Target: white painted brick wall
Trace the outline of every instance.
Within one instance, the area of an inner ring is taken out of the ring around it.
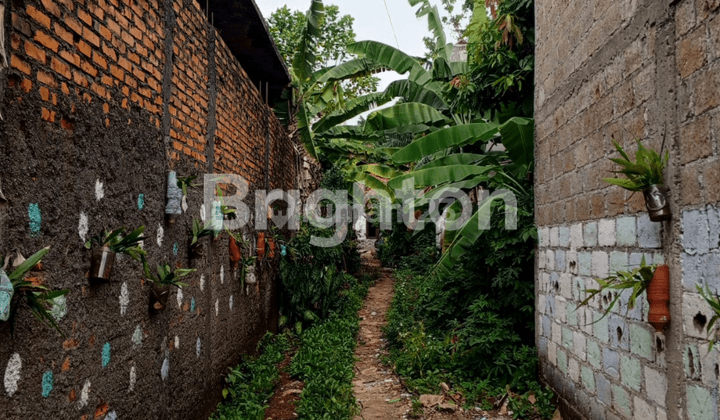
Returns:
[[[600,246],[613,246],[616,244],[615,229],[615,219],[603,219],[598,222],[598,242]]]

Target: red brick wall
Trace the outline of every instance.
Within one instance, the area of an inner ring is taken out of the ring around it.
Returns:
[[[198,271],[189,276],[182,295],[173,290],[166,311],[156,314],[148,309],[149,289],[140,265],[126,259],[116,263],[111,284],[90,285],[87,276],[89,258],[82,242],[106,228],[147,226],[145,246],[151,264],[165,263],[188,268],[188,225],[199,216],[203,188],[190,188],[187,212],[170,225],[164,215],[167,172],[174,169],[181,176],[212,172],[239,174],[251,182],[251,192],[264,186],[268,170],[271,188],[295,189],[304,175],[296,163],[303,148],[288,135],[217,31],[211,28],[197,2],[188,0],[25,0],[2,0],[7,8],[5,29],[10,67],[0,72],[0,186],[9,203],[0,203],[0,256],[20,251],[25,257],[50,244],[53,249],[43,262],[45,284],[52,289],[69,288],[67,315],[58,321],[66,338],[44,327],[21,307],[13,332],[8,323],[0,323],[0,374],[16,353],[23,360],[17,393],[0,392],[0,417],[14,419],[39,418],[51,412],[59,418],[94,418],[114,411],[119,418],[206,418],[221,398],[222,378],[243,354],[254,351],[256,340],[277,325],[276,293],[279,259],[257,266],[258,287],[242,289],[228,262],[227,237],[208,244],[206,258],[191,263]],[[29,235],[27,206],[38,203],[44,221],[39,235]],[[53,372],[54,384],[48,397],[41,396],[43,374]],[[102,368],[101,357],[105,343],[111,346],[110,364]],[[85,216],[90,224],[85,238],[77,225]],[[170,374],[163,379],[160,371],[167,360]],[[256,238],[252,225],[243,232],[251,239]],[[87,383],[90,391],[86,402],[81,395]],[[132,341],[136,331],[140,331],[141,344]],[[105,193],[96,197],[97,184]],[[266,169],[266,150],[269,143],[269,161]],[[122,300],[130,301],[121,311]]]

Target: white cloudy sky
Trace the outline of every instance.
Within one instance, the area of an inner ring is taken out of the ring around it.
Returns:
[[[413,9],[406,0],[385,0],[388,8],[387,12],[383,0],[326,0],[325,5],[333,4],[338,6],[341,14],[349,14],[355,18],[354,28],[356,35],[356,40],[373,40],[397,47],[404,52],[414,56],[422,56],[425,50],[422,38],[428,35],[427,21],[425,17],[418,21]],[[263,15],[266,19],[277,9],[287,4],[292,9],[306,11],[310,5],[310,0],[255,0]],[[391,82],[401,77],[394,73],[384,73],[380,75],[381,82],[378,90],[383,90]],[[441,13],[444,13],[439,0],[430,0],[431,4],[437,5]],[[397,44],[395,39],[388,15],[388,10],[397,36]],[[445,30],[450,36],[450,30]]]

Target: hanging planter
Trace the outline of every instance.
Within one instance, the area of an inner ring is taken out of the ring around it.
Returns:
[[[189,258],[190,262],[203,258],[205,254],[205,244],[199,241],[202,237],[213,235],[213,231],[209,229],[200,221],[196,219],[193,219],[193,223],[191,231],[191,236],[188,243]]]
[[[268,246],[269,250],[268,253],[268,257],[272,259],[273,258],[275,257],[276,245],[274,238],[273,239],[272,237],[267,239]]]
[[[239,264],[242,259],[242,256],[238,245],[236,239],[231,233],[229,236],[229,249],[230,259],[233,270],[237,270]]]
[[[669,302],[669,267],[666,265],[659,265],[655,271],[654,275],[647,288],[647,299],[650,305],[650,309],[648,315],[648,321],[654,327],[657,332],[663,332],[665,328],[670,321]]]
[[[643,188],[643,193],[647,210],[648,210],[650,220],[656,222],[666,220],[670,220],[672,217],[669,200],[667,199],[668,188],[661,185],[652,185],[644,189]]]
[[[264,232],[260,232],[258,233],[257,242],[257,254],[259,259],[264,259],[266,251],[265,246],[265,234]]]
[[[170,286],[156,283],[152,283],[151,288],[151,306],[156,310],[161,310],[165,309],[170,291]]]
[[[182,214],[182,206],[183,192],[182,188],[178,186],[178,179],[175,171],[171,171],[168,173],[167,199],[167,204],[165,209],[165,213],[168,217],[169,224],[174,224],[175,216]]]
[[[14,293],[14,288],[12,283],[4,270],[0,266],[0,321],[6,321],[9,319],[11,311],[11,303]]]
[[[645,148],[640,140],[637,141],[638,149],[635,155],[635,162],[631,161],[628,155],[620,145],[613,140],[614,145],[622,158],[610,159],[623,169],[614,172],[625,176],[621,178],[604,178],[603,181],[634,192],[642,191],[643,193],[650,220],[656,222],[672,219],[668,195],[668,188],[663,185],[663,171],[669,160],[669,155],[667,151],[664,157],[654,150]]]
[[[111,276],[111,272],[114,264],[116,253],[112,251],[108,246],[104,246],[94,250],[91,257],[91,266],[89,276],[92,279],[105,281],[109,281]]]
[[[135,260],[139,262],[146,253],[139,245],[145,238],[141,236],[146,227],[142,226],[132,232],[124,236],[125,228],[120,228],[110,232],[106,232],[100,236],[95,236],[85,243],[86,249],[91,249],[94,244],[100,245],[93,250],[91,257],[91,265],[89,274],[89,278],[102,281],[109,281],[111,276],[112,269],[115,259],[117,253],[128,255]]]

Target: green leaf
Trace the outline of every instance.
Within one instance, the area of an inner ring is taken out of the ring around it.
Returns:
[[[446,38],[440,14],[436,6],[432,6],[428,0],[409,0],[409,4],[413,7],[421,3],[421,7],[416,12],[416,16],[420,18],[427,15],[428,19],[428,29],[433,33],[433,37],[435,41],[435,45],[433,53],[449,61],[453,48],[452,44],[448,44]]]
[[[377,63],[373,60],[366,58],[357,58],[337,65],[324,72],[321,76],[316,79],[318,84],[357,78],[367,76],[387,70],[385,66]]]
[[[531,119],[514,117],[509,120],[500,126],[499,130],[502,136],[502,144],[506,147],[508,155],[513,162],[517,165],[532,165],[534,161],[534,121]]]
[[[439,130],[429,134],[415,141],[392,155],[393,161],[397,163],[406,163],[418,161],[424,157],[445,149],[456,146],[461,146],[474,143],[478,141],[486,141],[494,137],[498,132],[498,128],[495,124],[479,123],[454,126]]]
[[[383,93],[373,93],[349,100],[344,110],[341,110],[323,118],[312,126],[314,132],[318,133],[322,133],[327,130],[359,115],[373,108],[381,105],[389,101]]]
[[[367,58],[379,65],[390,68],[400,74],[410,72],[408,79],[421,85],[431,81],[431,76],[422,66],[418,60],[395,48],[379,42],[373,41],[360,41],[347,46],[348,52]]]
[[[321,35],[320,28],[321,20],[325,13],[322,0],[312,0],[311,5],[306,15],[306,23],[303,29],[301,38],[292,62],[293,72],[297,78],[303,83],[311,78],[317,58],[316,56],[318,44],[318,40]]]
[[[428,169],[433,167],[437,167],[451,165],[465,165],[474,163],[478,162],[483,159],[486,155],[475,154],[467,153],[456,153],[432,161],[426,164],[421,167],[423,169]]]
[[[414,183],[415,187],[419,187],[440,185],[447,182],[454,182],[461,181],[473,175],[483,175],[495,168],[490,166],[462,165],[447,165],[449,166],[436,167],[414,171],[392,179],[388,182],[388,186],[397,190],[402,188],[403,182],[408,179],[414,179]]]
[[[425,104],[415,103],[403,103],[375,111],[368,117],[365,127],[366,132],[386,131],[390,130],[397,133],[415,132],[411,127],[418,124],[423,124],[429,126],[446,124],[447,119],[434,108]]]
[[[40,262],[45,255],[49,252],[50,247],[45,247],[31,256],[27,259],[14,270],[8,277],[13,283],[22,280],[27,273]]]
[[[434,267],[432,273],[438,275],[449,272],[461,257],[472,249],[473,244],[481,237],[484,232],[480,226],[489,226],[492,206],[495,200],[501,200],[507,197],[508,193],[501,193],[482,201],[478,209],[462,228],[456,232],[455,238]]]
[[[300,140],[309,155],[317,160],[318,155],[315,145],[313,132],[311,128],[311,124],[310,117],[307,113],[307,111],[303,103],[300,102],[296,116],[297,124],[297,128]]]
[[[439,94],[440,88],[435,89],[431,89],[433,84],[429,83],[422,86],[410,80],[398,80],[393,82],[386,88],[384,93],[390,100],[398,97],[402,98],[405,102],[415,102],[424,104],[432,107],[440,111],[449,109],[447,104]]]

